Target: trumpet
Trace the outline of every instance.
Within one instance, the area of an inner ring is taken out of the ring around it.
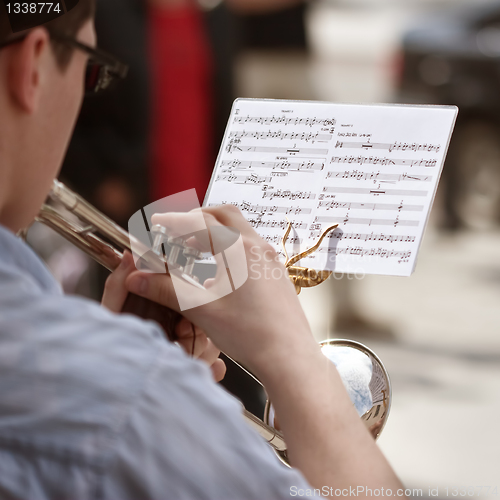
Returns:
[[[198,252],[179,241],[170,241],[168,256],[164,256],[166,229],[156,225],[152,231],[155,236],[154,248],[148,248],[142,243],[62,183],[55,180],[47,199],[35,220],[48,226],[109,270],[113,271],[119,264],[125,252],[142,248],[141,254],[148,268],[163,273],[174,272],[195,286],[201,287],[193,273],[193,263],[200,257]],[[322,353],[335,364],[353,404],[359,416],[373,437],[377,439],[386,424],[391,404],[391,385],[387,370],[374,352],[359,342],[341,339],[331,339],[320,342]],[[146,319],[156,320],[164,329],[169,340],[175,341],[174,327],[180,317],[179,313],[143,298],[129,294],[122,311],[135,314]],[[243,408],[244,418],[268,443],[284,463],[288,464],[287,449],[284,437],[279,428],[272,403],[268,400],[262,419]],[[289,266],[290,278],[299,292],[297,273]],[[323,276],[311,285],[300,281],[301,286],[313,286],[325,280]],[[283,246],[290,231],[290,225],[283,240]],[[290,260],[286,255],[290,264],[296,263],[299,259]],[[236,363],[244,372],[248,371]],[[327,234],[325,230],[320,239]]]

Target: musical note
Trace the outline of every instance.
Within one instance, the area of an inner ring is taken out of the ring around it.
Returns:
[[[265,235],[263,238],[266,242],[278,245],[281,243],[282,236],[276,235]],[[290,235],[287,241],[287,244],[293,245],[294,244],[298,244],[300,245],[303,241],[303,239],[298,237],[299,236],[292,237]]]
[[[318,253],[327,253],[337,255],[352,255],[360,257],[379,257],[387,259],[391,258],[404,260],[405,259],[409,259],[412,253],[412,250],[405,250],[401,251],[384,248],[365,248],[361,246],[355,247],[349,246],[345,248],[338,248],[322,247],[318,249]]]
[[[249,115],[245,117],[239,116],[234,117],[234,123],[239,124],[253,123],[263,125],[279,125],[286,126],[293,125],[291,126],[303,125],[311,127],[318,125],[325,127],[331,127],[336,125],[336,118],[326,119],[319,119],[315,117],[288,117],[284,116],[278,117],[273,116],[269,117],[258,117]]]
[[[257,140],[266,140],[270,139],[283,140],[298,140],[306,142],[327,142],[331,140],[333,136],[330,134],[322,134],[319,132],[315,133],[309,132],[310,133],[302,132],[292,132],[272,131],[270,130],[266,132],[252,131],[235,131],[230,133],[231,142],[233,139],[240,140],[243,138],[251,138]]]
[[[438,153],[441,149],[441,146],[436,144],[427,144],[395,142],[393,143],[378,143],[362,142],[336,141],[335,148],[351,149],[382,150],[388,150],[389,152],[396,151],[407,151],[418,152],[422,151]]]
[[[246,146],[235,143],[229,143],[226,147],[226,153],[239,152],[268,153],[273,154],[292,154],[313,155],[317,155],[326,156],[328,153],[328,149],[310,148],[299,148],[295,147],[287,148],[274,147],[252,146]]]
[[[385,219],[363,218],[355,218],[347,216],[342,222],[347,224],[347,222],[351,225],[368,225],[366,226],[379,225],[390,226],[394,225],[394,219]],[[315,216],[314,219],[314,223],[332,223],[337,222],[340,220],[332,216]],[[414,227],[418,227],[420,223],[418,220],[398,220],[398,226]]]
[[[265,214],[286,214],[284,215],[292,214],[297,215],[301,214],[306,215],[311,214],[312,210],[309,208],[305,208],[297,206],[293,207],[286,207],[274,205],[253,205],[248,202],[244,201],[241,203],[232,203],[243,211],[254,213]]]
[[[264,221],[257,219],[248,219],[248,221],[254,229],[263,228],[267,229],[270,228],[276,229],[277,228],[284,231],[288,225],[288,220],[281,220],[283,221],[276,220]],[[307,229],[307,223],[303,222],[293,221],[292,219],[293,228],[296,230]],[[279,241],[282,236],[276,235],[277,241]]]
[[[371,241],[381,241],[391,243],[405,242],[406,243],[413,243],[417,240],[415,235],[404,235],[380,233],[373,233],[375,232],[368,233],[352,232],[348,233],[338,232],[332,232],[326,237],[331,239],[346,240],[358,240],[366,242]],[[310,235],[312,239],[319,237],[321,233],[321,224],[311,224],[309,228],[311,231]]]
[[[361,165],[368,164],[385,166],[390,165],[399,165],[413,167],[434,167],[438,164],[436,159],[395,159],[384,157],[371,156],[367,157],[363,156],[355,156],[351,155],[349,156],[333,156],[330,163],[339,163],[357,164]]]
[[[303,191],[292,192],[289,190],[283,190],[279,189],[275,191],[267,190],[263,193],[262,198],[267,198],[271,199],[277,198],[295,200],[299,199],[303,200],[316,199],[316,194],[310,192],[301,192]]]
[[[372,194],[382,194],[390,196],[414,196],[425,197],[429,195],[428,191],[418,190],[385,189],[356,188],[335,186],[328,186],[323,188],[323,193],[332,193],[355,194],[367,195]]]
[[[344,171],[328,171],[327,178],[345,179],[368,180],[379,182],[385,181],[397,183],[398,182],[412,181],[431,182],[432,180],[432,176],[416,175],[418,174],[410,175],[406,173],[398,174],[389,174],[377,172],[367,172],[359,170],[353,170],[351,171],[348,170]]]
[[[265,183],[269,183],[273,180],[271,176],[259,176],[255,174],[247,175],[238,175],[230,174],[228,175],[218,175],[215,181],[225,181],[236,184],[251,184],[255,185]]]
[[[328,201],[323,200],[318,202],[317,208],[325,208],[327,211],[335,209],[343,209],[347,208],[348,210],[352,209],[363,210],[381,210],[388,211],[393,210],[422,212],[424,209],[424,205],[403,205],[403,203],[397,204],[369,203],[348,202]]]
[[[396,142],[389,147],[389,152],[395,151],[406,151],[410,150],[414,152],[425,151],[438,153],[442,147],[440,145],[432,144],[425,144],[411,143],[411,144],[399,142]]]
[[[274,170],[301,171],[307,171],[311,170],[316,171],[321,171],[326,167],[324,162],[307,161],[297,162],[286,161],[266,162],[231,160],[226,160],[221,162],[221,168],[225,167],[230,170],[235,169],[267,168]]]

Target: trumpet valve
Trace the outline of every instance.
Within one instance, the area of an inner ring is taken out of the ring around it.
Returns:
[[[167,230],[164,226],[158,225],[154,225],[151,230],[154,237],[153,243],[152,250],[156,255],[160,256],[164,256],[164,251],[162,246],[166,239],[168,239]]]
[[[197,249],[190,247],[186,247],[183,253],[187,260],[183,270],[184,273],[193,278],[193,273],[195,261],[200,259],[202,256],[202,252]]]
[[[185,245],[185,239],[178,237],[168,237],[168,243],[171,248],[168,256],[167,261],[170,266],[179,266],[178,262],[178,258],[181,250]]]

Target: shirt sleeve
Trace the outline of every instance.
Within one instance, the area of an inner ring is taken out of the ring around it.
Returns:
[[[300,473],[281,464],[265,441],[244,422],[240,403],[213,382],[208,367],[185,356],[181,349],[166,344],[149,374],[140,399],[131,413],[103,485],[103,498],[124,500],[141,498],[186,500],[207,499],[216,500],[263,499],[267,500],[289,498],[294,491],[311,489]]]

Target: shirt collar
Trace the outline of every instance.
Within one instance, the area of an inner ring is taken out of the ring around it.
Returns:
[[[24,274],[27,273],[35,279],[43,290],[54,293],[61,293],[60,286],[45,265],[32,249],[23,241],[8,229],[0,224],[0,270],[18,270]]]

